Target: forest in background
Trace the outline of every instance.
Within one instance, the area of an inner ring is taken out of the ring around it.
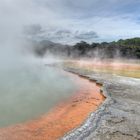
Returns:
[[[53,54],[57,56],[68,57],[72,57],[76,58],[83,57],[93,58],[91,57],[106,58],[118,58],[116,57],[125,58],[129,58],[140,59],[140,38],[133,38],[129,39],[124,39],[126,40],[121,39],[117,41],[110,42],[94,43],[94,42],[90,44],[84,41],[79,42],[74,45],[64,45],[57,43],[52,42],[47,40],[38,41],[32,41],[32,49],[36,55],[40,56],[41,57],[45,55]]]

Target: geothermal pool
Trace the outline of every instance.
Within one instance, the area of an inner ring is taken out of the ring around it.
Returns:
[[[59,68],[54,67],[44,66],[44,64],[34,65],[24,65],[15,67],[12,69],[1,70],[0,77],[1,77],[0,82],[1,97],[0,100],[0,139],[10,140],[32,140],[30,139],[37,140],[43,139],[52,140],[58,139],[71,130],[77,127],[86,119],[89,114],[97,109],[99,105],[103,102],[105,98],[100,93],[100,88],[102,87],[93,82],[73,74],[64,71]],[[83,61],[70,61],[70,62],[63,63],[68,67],[80,68],[89,72],[95,71],[119,74],[122,75],[122,69],[126,74],[125,76],[139,77],[140,64],[116,63],[98,63]],[[130,74],[127,72],[131,72]]]
[[[73,129],[79,126],[87,117],[91,112],[95,111],[98,107],[104,100],[104,96],[100,92],[100,86],[95,83],[71,73],[66,72],[58,68],[53,67],[41,66],[30,66],[32,67],[20,68],[15,73],[15,69],[9,73],[7,73],[6,77],[3,77],[5,81],[6,85],[2,82],[0,83],[4,85],[2,94],[0,110],[1,117],[0,124],[1,125],[0,132],[0,139],[11,140],[41,140],[45,139],[50,140],[55,140],[63,136],[68,132]]]
[[[66,99],[66,98],[70,97],[76,88],[75,84],[74,84],[72,79],[66,75],[65,74],[65,73],[55,68],[46,67],[43,65],[38,65],[34,64],[36,65],[23,65],[17,66],[13,68],[7,69],[1,69],[0,77],[0,127],[3,127],[15,124],[24,122],[35,118],[45,113],[46,113],[54,106],[59,102]]]

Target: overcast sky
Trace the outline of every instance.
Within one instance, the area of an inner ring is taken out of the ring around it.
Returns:
[[[16,34],[20,32],[24,26],[33,25],[38,27],[40,26],[42,27],[42,31],[38,33],[38,37],[42,37],[49,40],[62,43],[74,43],[82,40],[90,42],[98,41],[99,42],[116,40],[122,38],[140,37],[140,0],[0,0],[0,42],[6,37],[11,38],[12,34]]]

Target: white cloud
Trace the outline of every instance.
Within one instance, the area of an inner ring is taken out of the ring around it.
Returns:
[[[139,13],[140,9],[139,6],[140,2],[136,0],[129,0],[125,1],[119,0],[106,0],[106,2],[103,0],[55,0],[3,0],[5,1],[0,0],[0,15],[1,19],[0,26],[1,33],[0,34],[0,41],[8,36],[10,37],[16,35],[21,32],[23,26],[28,25],[34,24],[38,24],[42,26],[46,32],[44,35],[53,41],[66,42],[64,43],[76,42],[80,40],[75,34],[78,30],[79,34],[88,34],[94,31],[98,36],[98,38],[91,35],[90,38],[85,37],[81,38],[87,41],[100,41],[104,40],[108,41],[121,38],[140,36]],[[63,31],[70,31],[68,32],[61,32]]]

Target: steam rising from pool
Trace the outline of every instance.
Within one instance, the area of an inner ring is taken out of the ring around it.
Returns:
[[[60,101],[66,98],[71,95],[75,88],[72,80],[60,71],[54,68],[45,67],[43,60],[35,58],[31,52],[30,47],[31,49],[30,42],[28,45],[26,38],[23,33],[23,26],[32,24],[27,19],[23,19],[28,17],[28,12],[27,15],[25,9],[18,12],[21,8],[17,6],[18,10],[16,8],[16,4],[11,1],[3,1],[0,10],[0,14],[2,18],[0,25],[0,85],[0,127],[7,126],[13,124],[27,121],[39,116],[45,113],[51,109],[55,105]],[[46,60],[50,63],[52,63],[52,60],[48,59]],[[25,15],[21,13],[25,13]]]
[[[1,67],[0,76],[0,127],[1,127],[30,120],[41,115],[42,114],[46,113],[46,112],[60,101],[63,100],[71,95],[74,91],[76,87],[74,85],[72,79],[71,79],[62,72],[55,68],[45,67],[42,63],[38,63],[42,61],[33,61],[26,63],[25,63],[11,67],[10,65],[9,69],[5,69]],[[4,64],[7,65],[9,64]]]

